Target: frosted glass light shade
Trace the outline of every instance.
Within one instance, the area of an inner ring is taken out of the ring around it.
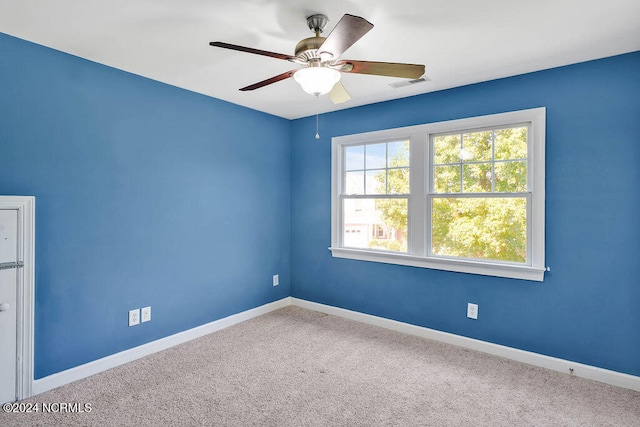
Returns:
[[[311,67],[298,70],[294,74],[294,78],[302,87],[305,92],[317,96],[330,92],[333,87],[340,79],[340,72],[331,68],[321,67]]]

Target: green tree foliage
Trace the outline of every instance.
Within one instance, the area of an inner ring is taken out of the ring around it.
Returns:
[[[403,141],[392,143],[397,149],[388,151],[387,169],[379,171],[375,176],[377,194],[409,194],[409,141]],[[404,252],[407,252],[407,226],[408,212],[407,199],[376,199],[376,210],[380,211],[383,222],[394,234],[391,239],[373,239],[369,246]]]
[[[526,262],[526,199],[522,197],[514,198],[433,198],[432,245],[433,253],[437,255],[462,257],[466,258],[498,260],[516,262]]]
[[[523,193],[527,191],[527,127],[521,127],[439,136],[433,139],[434,166],[433,192],[444,196],[432,198],[432,252],[437,255],[518,262],[526,262],[526,198],[521,195],[502,197],[452,197],[463,193]],[[408,141],[405,151],[400,151],[388,160],[389,169],[375,176],[380,188],[387,188],[387,194],[407,194],[409,190],[409,170],[397,165],[408,165]],[[386,226],[397,230],[407,230],[407,208],[405,199],[379,199],[376,205]]]

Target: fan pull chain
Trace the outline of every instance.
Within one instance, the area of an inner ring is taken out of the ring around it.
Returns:
[[[317,111],[316,116],[316,130],[315,139],[319,140],[318,139],[320,138],[319,134],[318,117],[319,113]],[[316,95],[316,100],[319,101],[319,97],[320,96]]]

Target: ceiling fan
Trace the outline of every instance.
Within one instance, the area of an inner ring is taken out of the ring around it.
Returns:
[[[342,54],[373,28],[373,24],[361,17],[345,14],[326,38],[320,36],[328,22],[327,16],[322,14],[315,14],[307,17],[307,23],[310,29],[315,32],[315,36],[301,40],[296,46],[294,56],[221,42],[210,42],[211,46],[271,57],[292,62],[305,67],[286,72],[240,89],[242,91],[250,91],[293,77],[302,87],[306,92],[317,97],[328,93],[334,103],[341,103],[349,100],[350,96],[340,81],[341,73],[365,74],[413,79],[418,79],[425,73],[425,65],[339,59]]]

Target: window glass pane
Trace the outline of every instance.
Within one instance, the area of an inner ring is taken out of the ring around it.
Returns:
[[[403,166],[408,167],[410,164],[410,146],[409,141],[400,141],[396,142],[392,142],[388,143],[387,153],[388,156],[387,167],[401,167]]]
[[[434,189],[435,193],[456,193],[460,192],[460,166],[434,166]]]
[[[527,135],[528,131],[527,127],[516,127],[518,128],[501,129],[495,131],[495,160],[527,159]]]
[[[407,199],[382,199],[369,198],[365,199],[343,199],[343,247],[374,249],[399,252],[407,252],[407,219],[408,215],[407,204]]]
[[[366,183],[365,194],[386,194],[386,169],[380,170],[366,170]]]
[[[483,131],[481,132],[475,132],[464,134],[462,146],[461,157],[463,161],[471,161],[475,162],[482,161],[490,161],[492,158],[492,131]]]
[[[364,171],[359,171],[355,172],[346,172],[345,177],[345,194],[364,194]]]
[[[407,167],[401,168],[388,169],[387,175],[388,177],[388,194],[410,194],[410,189],[409,185],[410,181],[410,169]]]
[[[436,255],[489,260],[517,262],[522,263],[526,262],[526,197],[517,198],[433,198],[432,203],[432,253]]]
[[[438,136],[433,138],[434,164],[445,164],[458,163],[460,160],[460,151],[461,147],[460,138],[460,134],[456,135]]]
[[[386,143],[381,143],[379,144],[374,144],[366,145],[366,169],[380,169],[386,167]]]
[[[345,147],[345,171],[360,170],[364,170],[364,146],[352,146],[350,147]]]
[[[463,192],[467,193],[472,192],[492,192],[492,170],[491,163],[481,163],[477,164],[463,164]]]
[[[515,161],[513,162],[501,162],[495,163],[495,192],[527,192],[527,165],[526,161]]]

